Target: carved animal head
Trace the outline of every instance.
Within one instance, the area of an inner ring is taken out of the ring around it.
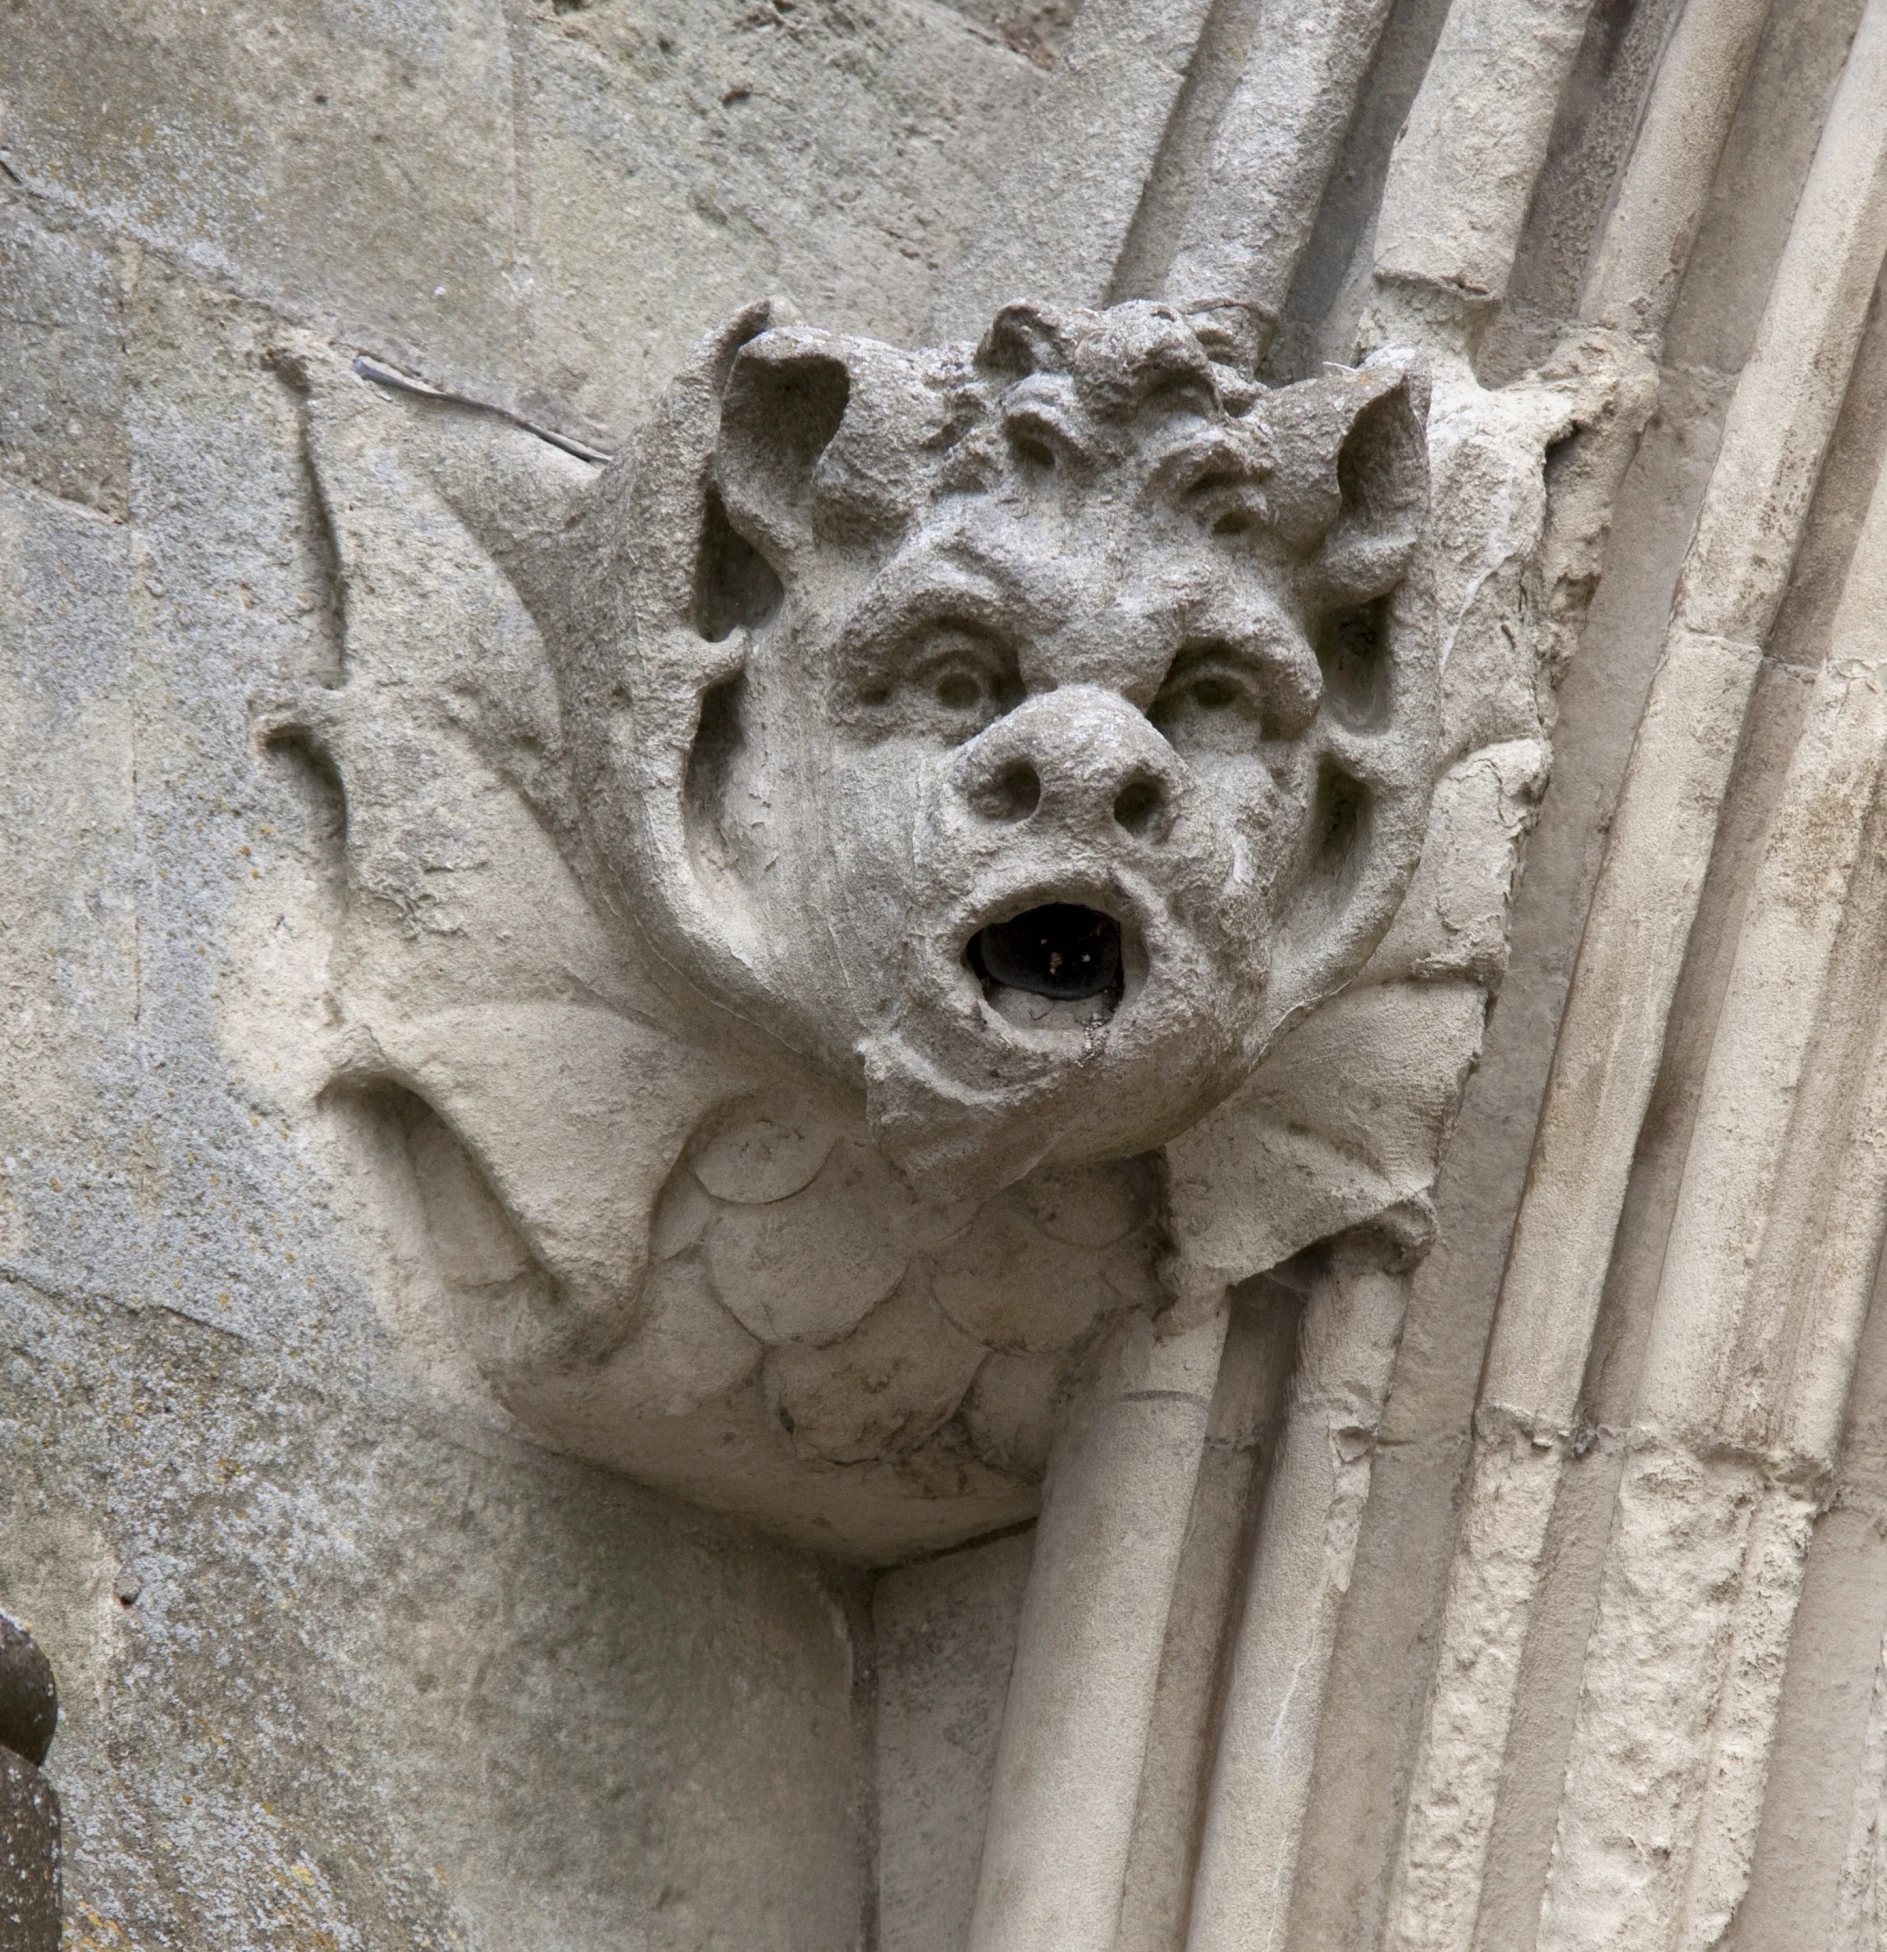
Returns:
[[[799,327],[757,308],[721,335],[599,497],[581,630],[561,650],[560,678],[592,839],[635,926],[688,987],[864,1091],[875,1138],[915,1179],[987,1190],[1044,1161],[1076,1163],[1141,1152],[1187,1126],[1244,1080],[1282,1024],[1352,976],[1391,918],[1421,845],[1433,754],[1434,666],[1419,548],[1427,494],[1424,375],[1393,355],[1274,392],[1222,364],[1175,310],[1141,302],[1097,313],[1010,305],[978,345],[915,353]]]

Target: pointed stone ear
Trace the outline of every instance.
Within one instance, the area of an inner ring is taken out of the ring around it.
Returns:
[[[1323,544],[1312,578],[1327,596],[1376,595],[1402,577],[1412,560],[1427,510],[1429,482],[1426,431],[1429,394],[1427,368],[1414,360],[1398,367],[1372,360],[1362,372],[1383,389],[1360,406],[1338,451],[1336,468],[1341,506]]]
[[[1377,354],[1360,370],[1337,369],[1273,395],[1264,410],[1282,459],[1270,490],[1274,519],[1288,541],[1305,554],[1306,593],[1325,601],[1381,595],[1405,572],[1414,554],[1429,499],[1426,429],[1429,390],[1426,368],[1414,354]]]
[[[595,606],[594,635],[603,652],[601,676],[615,683],[614,658],[624,638],[642,634],[650,620],[680,637],[676,651],[684,668],[698,655],[689,643],[701,604],[702,559],[711,523],[712,460],[723,401],[731,374],[746,344],[794,320],[791,301],[774,296],[749,305],[702,338],[671,384],[654,415],[605,471],[598,488],[588,554],[581,566]]]
[[[749,305],[702,338],[647,422],[600,473],[567,554],[559,553],[561,627],[546,634],[584,767],[595,767],[582,789],[593,798],[605,788],[611,747],[601,732],[619,696],[634,700],[638,756],[686,748],[701,691],[738,668],[738,647],[727,653],[717,647],[770,600],[763,580],[731,537],[711,479],[714,449],[728,377],[746,344],[794,319],[790,300],[775,296]]]
[[[839,342],[826,333],[778,329],[747,343],[734,362],[723,399],[713,469],[715,486],[730,522],[781,573],[812,539],[813,472],[839,430],[852,394],[851,376]]]
[[[1393,918],[1422,848],[1431,789],[1438,714],[1438,678],[1431,581],[1421,544],[1428,500],[1426,371],[1409,355],[1389,355],[1352,372],[1339,369],[1273,398],[1266,407],[1280,455],[1273,518],[1299,553],[1298,579],[1323,679],[1323,698],[1310,737],[1317,754],[1303,871],[1274,968],[1274,993],[1289,1011],[1316,1002],[1354,974]]]
[[[665,962],[709,987],[738,992],[742,954],[729,946],[727,924],[702,890],[689,846],[687,776],[706,719],[711,729],[731,705],[745,660],[746,630],[770,614],[781,594],[769,568],[732,528],[715,483],[716,450],[727,393],[747,346],[771,332],[791,333],[791,304],[775,297],[747,307],[703,338],[645,426],[603,472],[572,544],[564,629],[546,633],[573,756],[576,787],[595,856],[613,877],[613,898]]]

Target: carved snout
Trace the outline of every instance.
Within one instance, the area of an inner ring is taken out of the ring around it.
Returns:
[[[1081,840],[1109,840],[1122,834],[1157,845],[1170,835],[1185,788],[1181,766],[1171,747],[1140,711],[1116,694],[1092,685],[1059,688],[1024,702],[965,747],[958,762],[957,785],[975,816],[994,825],[1030,824]]]

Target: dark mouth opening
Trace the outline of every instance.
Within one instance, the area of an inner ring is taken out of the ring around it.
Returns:
[[[1016,991],[1057,1002],[1118,1001],[1122,987],[1122,937],[1119,923],[1099,911],[1073,904],[1057,903],[1033,908],[1010,920],[983,928],[969,943],[966,956],[971,968],[989,989]]]

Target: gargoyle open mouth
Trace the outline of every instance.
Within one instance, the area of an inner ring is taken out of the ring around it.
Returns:
[[[985,926],[967,944],[966,961],[983,986],[986,999],[1008,1021],[1027,1028],[1080,1026],[1107,1019],[1117,1007],[1124,989],[1122,929],[1117,921],[1100,911],[1071,903],[1051,903],[1030,909],[1006,921]]]

